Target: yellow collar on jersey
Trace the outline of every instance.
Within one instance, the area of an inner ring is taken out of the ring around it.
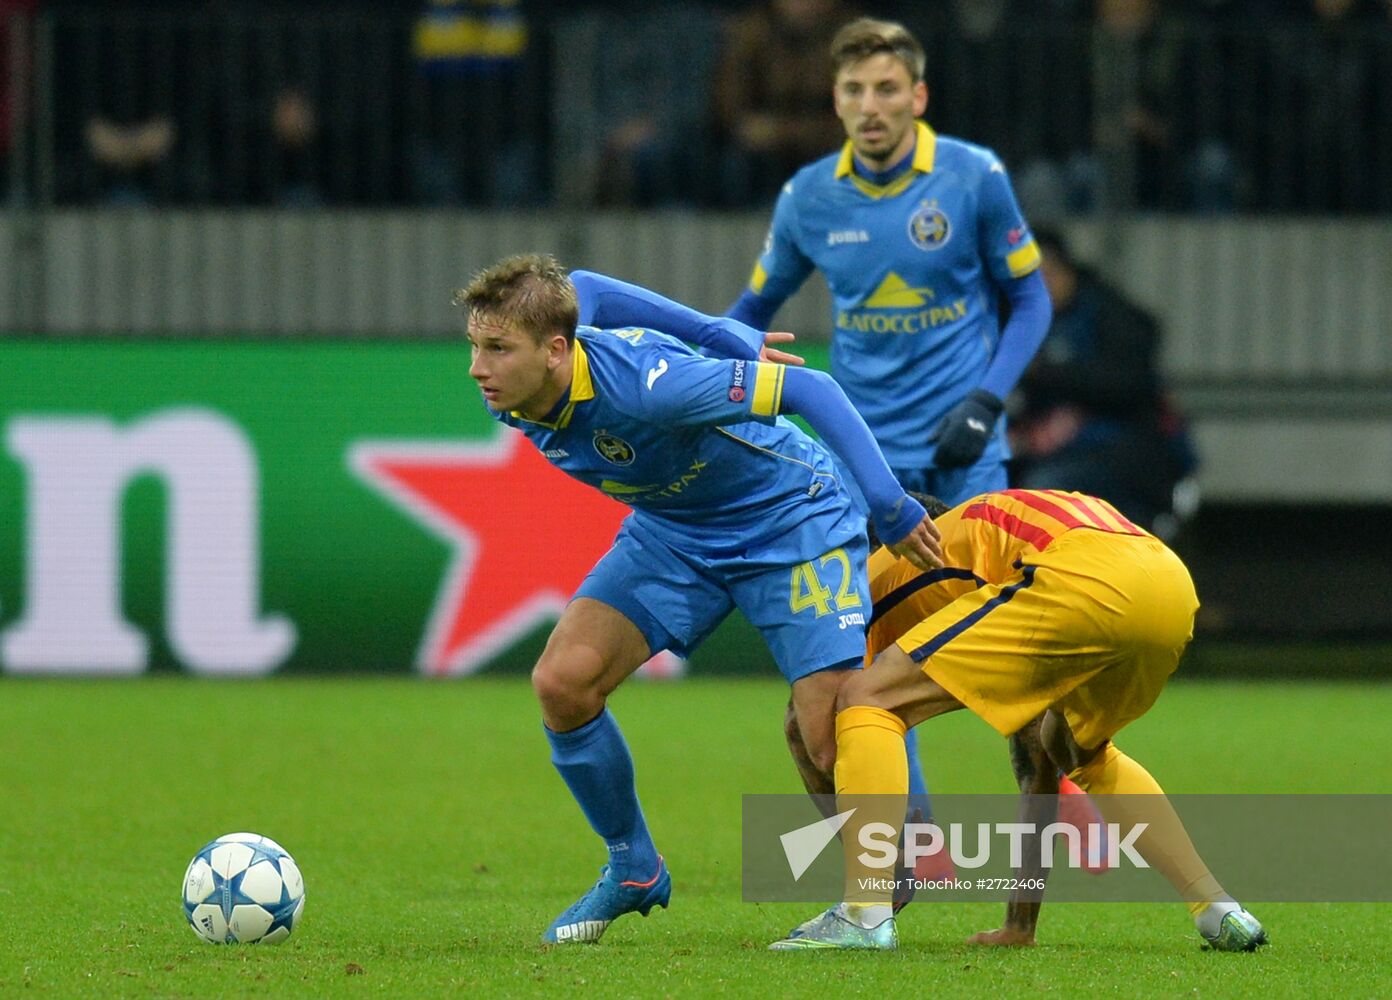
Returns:
[[[916,141],[911,169],[887,184],[878,186],[855,173],[853,162],[854,155],[853,146],[849,140],[845,143],[834,175],[836,179],[848,178],[863,194],[878,199],[897,195],[907,188],[919,173],[931,173],[934,167],[937,137],[935,132],[923,121],[915,121]]]
[[[568,426],[576,404],[593,399],[595,394],[587,355],[578,336],[572,342],[572,377],[567,402],[553,422],[541,421],[527,421],[552,430],[562,429]],[[521,420],[528,420],[520,412],[513,410],[510,415]]]

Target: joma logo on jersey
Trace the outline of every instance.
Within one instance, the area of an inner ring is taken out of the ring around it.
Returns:
[[[913,311],[897,312],[883,310],[839,311],[837,318],[837,328],[864,333],[905,334],[914,334],[965,318],[967,313],[967,299],[961,298],[946,305]]]
[[[636,454],[631,445],[617,437],[600,430],[595,433],[593,440],[593,445],[598,454],[607,461],[617,466],[627,466],[633,464]]]
[[[871,242],[871,238],[867,230],[842,230],[829,232],[827,236],[827,245],[831,247],[848,244],[858,244]]]

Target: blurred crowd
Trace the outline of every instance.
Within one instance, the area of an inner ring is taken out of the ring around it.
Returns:
[[[1392,207],[1392,0],[891,0],[871,5],[845,0],[533,2],[529,0],[383,0],[309,5],[268,0],[185,0],[181,3],[0,0],[0,180],[10,200],[65,204],[279,206],[356,205],[764,208],[798,166],[838,148],[842,132],[830,109],[827,44],[838,25],[859,12],[898,18],[913,28],[928,49],[929,122],[941,131],[994,147],[1010,166],[1025,210],[1040,222],[1121,207],[1161,211],[1371,213]]]

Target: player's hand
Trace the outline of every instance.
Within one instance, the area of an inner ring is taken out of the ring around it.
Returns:
[[[981,456],[994,433],[995,425],[1004,408],[1003,402],[993,394],[983,389],[975,389],[944,416],[928,440],[937,443],[934,464],[937,469],[961,468],[974,464]]]
[[[805,360],[800,356],[777,349],[771,345],[783,343],[790,343],[795,340],[795,335],[790,332],[766,332],[764,339],[764,345],[760,351],[759,360],[763,362],[769,362],[788,365],[801,366],[805,365]]]
[[[1000,928],[995,930],[976,933],[968,939],[968,944],[991,947],[1032,947],[1035,943],[1034,932],[1025,930],[1008,928]]]
[[[930,517],[925,516],[906,537],[887,547],[896,555],[906,559],[917,568],[926,571],[943,567],[944,563],[940,542],[940,531]]]

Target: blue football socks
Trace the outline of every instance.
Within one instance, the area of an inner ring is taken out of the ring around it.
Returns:
[[[607,708],[594,719],[575,730],[559,733],[545,729],[552,751],[552,761],[594,830],[603,838],[609,850],[611,874],[620,881],[651,879],[658,869],[659,858],[638,802],[632,757],[616,721]]]
[[[931,810],[927,808],[928,792],[918,752],[917,729],[909,729],[905,735],[904,741],[908,759],[909,775],[909,792],[914,801],[919,803],[924,812],[925,816],[931,816]]]

